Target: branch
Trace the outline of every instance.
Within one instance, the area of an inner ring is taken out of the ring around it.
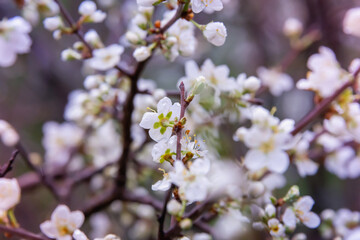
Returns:
[[[54,184],[53,179],[46,176],[42,170],[37,167],[32,163],[28,153],[20,142],[14,147],[17,149],[18,149],[20,155],[21,155],[25,162],[31,170],[33,170],[39,177],[44,186],[46,186],[54,196],[58,201],[60,198],[60,196],[57,190],[57,188]]]
[[[73,32],[86,47],[87,48],[91,58],[92,54],[92,53],[94,49],[91,46],[85,39],[80,29],[80,26],[78,26],[71,16],[67,11],[60,1],[61,0],[53,0],[56,2],[60,9],[60,11],[63,16],[68,24],[73,30]],[[122,68],[119,66],[115,66],[116,69],[120,72],[125,75],[130,76],[133,74],[127,70]]]
[[[6,174],[12,170],[13,166],[12,166],[19,152],[20,151],[16,150],[15,151],[14,150],[10,159],[9,159],[7,163],[3,165],[0,169],[0,177],[4,177]]]
[[[298,133],[320,115],[326,111],[331,104],[343,91],[349,87],[351,87],[353,83],[352,81],[348,81],[332,95],[330,97],[326,98],[323,100],[309,113],[297,124],[295,128],[291,133],[292,135],[296,135]]]
[[[35,234],[24,229],[20,228],[6,227],[8,226],[2,225],[0,223],[0,232],[3,232],[4,234],[8,234],[17,236],[28,240],[48,240],[48,238],[41,235]]]

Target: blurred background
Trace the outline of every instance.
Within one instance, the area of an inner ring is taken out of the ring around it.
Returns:
[[[360,1],[350,0],[223,0],[225,6],[223,11],[209,15],[203,13],[196,16],[195,21],[205,24],[212,20],[223,21],[228,31],[228,37],[225,46],[215,48],[199,36],[197,52],[194,58],[201,65],[206,58],[211,58],[216,65],[227,64],[231,70],[231,75],[235,77],[239,74],[255,75],[259,66],[271,67],[279,65],[291,50],[289,42],[282,31],[285,20],[291,17],[299,19],[304,25],[305,32],[317,28],[321,34],[321,39],[299,54],[285,71],[296,81],[306,76],[307,69],[306,64],[308,57],[318,51],[319,46],[327,46],[333,50],[342,66],[346,69],[353,58],[360,57],[360,39],[344,34],[342,30],[342,19],[347,9],[360,5]],[[19,131],[23,143],[29,151],[43,153],[41,142],[42,136],[42,125],[49,120],[62,122],[64,108],[67,102],[68,95],[72,90],[82,88],[83,77],[81,62],[61,62],[60,52],[73,44],[77,39],[73,36],[64,36],[59,42],[53,39],[51,33],[44,29],[41,21],[33,26],[31,34],[33,42],[30,54],[21,55],[14,66],[0,70],[0,118],[8,121]],[[360,210],[359,180],[342,180],[321,169],[318,175],[300,180],[294,168],[288,171],[288,186],[300,182],[302,194],[312,194],[316,203],[314,211],[319,212],[327,207],[335,209],[346,207],[352,210]],[[106,44],[120,42],[136,7],[135,0],[121,0],[109,5],[97,1],[101,9],[109,14],[105,24],[89,25],[85,27],[96,29]],[[34,188],[23,193],[22,202],[16,210],[23,227],[37,232],[40,223],[49,217],[51,211],[56,205],[48,191],[42,188]],[[313,97],[311,93],[294,89],[275,99],[268,92],[261,95],[267,107],[277,106],[276,115],[281,118],[288,117],[297,121],[313,107]],[[184,75],[184,63],[189,59],[179,58],[173,63],[169,63],[161,56],[157,56],[146,68],[143,78],[155,80],[159,87],[175,90],[178,79]],[[0,19],[13,17],[22,13],[11,0],[0,0]],[[77,8],[81,0],[62,0],[64,4],[74,18],[78,17]],[[21,161],[17,161],[12,176],[18,176],[27,170]],[[0,163],[7,161],[12,151],[0,146]],[[122,56],[124,62],[131,64],[130,51]],[[235,152],[234,146],[230,145],[228,151],[230,155]],[[160,10],[156,15],[159,19],[162,14]],[[318,239],[315,232],[311,239]],[[81,206],[81,202],[75,204]]]

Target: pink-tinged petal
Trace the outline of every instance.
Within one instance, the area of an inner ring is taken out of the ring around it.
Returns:
[[[52,223],[51,221],[46,221],[41,224],[40,225],[41,232],[46,235],[46,236],[50,238],[54,238],[56,237],[58,233],[56,228],[55,227]]]
[[[246,167],[251,170],[258,170],[266,166],[266,155],[262,152],[258,150],[249,150],[246,155],[245,158],[244,162]]]
[[[302,220],[303,224],[309,228],[317,228],[320,224],[321,221],[318,215],[312,212],[310,212],[306,214],[302,217]]]
[[[216,11],[219,11],[223,9],[223,4],[221,0],[213,0],[213,1],[210,6],[211,6],[212,9]]]
[[[269,170],[278,173],[283,173],[288,169],[289,163],[289,157],[284,151],[278,150],[276,151],[274,151],[268,154],[268,157],[267,166]]]
[[[294,205],[296,209],[301,211],[302,212],[309,212],[313,206],[315,202],[314,201],[311,196],[303,196],[305,197],[301,197]]]
[[[158,120],[158,114],[153,112],[146,112],[143,116],[143,117],[139,125],[143,128],[145,129],[149,129],[153,127],[155,122],[159,121]]]
[[[285,225],[292,229],[294,229],[296,226],[296,219],[297,221],[295,214],[292,209],[288,208],[287,208],[284,213],[282,217],[282,221],[283,221]]]
[[[85,217],[83,213],[80,211],[73,211],[75,212],[71,212],[71,216],[70,216],[72,224],[73,223],[74,223],[77,229],[81,227],[84,222]]]
[[[164,113],[165,116],[169,111],[170,107],[171,109],[172,104],[171,100],[167,97],[162,98],[158,103],[157,106],[157,111],[159,114]]]

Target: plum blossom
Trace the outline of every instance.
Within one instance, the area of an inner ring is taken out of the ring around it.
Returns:
[[[174,162],[175,172],[169,172],[169,175],[172,183],[173,183],[179,187],[179,192],[181,199],[186,200],[190,202],[201,201],[205,200],[207,196],[209,184],[210,183],[206,175],[210,169],[210,161],[205,158],[198,158],[193,162],[188,164],[190,165],[188,169],[185,166],[181,161]]]
[[[285,22],[283,28],[283,32],[285,36],[290,37],[296,37],[300,36],[303,31],[303,24],[298,19],[294,18],[288,18]]]
[[[290,133],[294,125],[294,120],[286,119],[282,121],[271,115],[269,111],[261,107],[257,107],[252,110],[252,119],[253,126],[249,129],[242,127],[237,130],[235,137],[235,139],[244,141],[245,145],[251,149],[246,153],[244,161],[245,166],[250,170],[255,171],[265,168],[276,173],[284,173],[287,169],[289,165],[289,157],[286,151],[290,148],[289,144],[292,138]]]
[[[305,132],[304,134],[296,139],[295,137],[294,142],[295,140],[294,147],[291,149],[295,151],[294,155],[294,159],[298,172],[301,177],[304,177],[308,175],[312,175],[316,174],[317,170],[318,170],[319,164],[313,161],[309,158],[308,153],[310,146],[310,141],[314,138],[314,134],[310,132]]]
[[[155,162],[162,163],[165,161],[173,162],[174,160],[174,156],[176,156],[177,138],[176,134],[167,140],[163,140],[154,145],[152,152],[153,161]]]
[[[85,22],[93,22],[98,23],[103,21],[106,17],[106,13],[102,12],[101,10],[97,10],[97,6],[96,6],[95,2],[89,0],[85,0],[87,1],[84,1],[80,4],[78,9],[79,13],[83,16],[84,19],[82,20]]]
[[[318,227],[320,223],[320,219],[318,215],[313,212],[310,211],[312,207],[314,204],[314,200],[309,196],[304,196],[300,198],[294,203],[293,207],[288,207],[285,211],[283,216],[283,220],[286,226],[287,226],[292,229],[296,228],[296,223],[299,221],[303,223],[306,226],[310,228],[314,228]]]
[[[19,142],[20,138],[17,132],[16,131],[7,121],[3,120],[0,119],[0,134],[1,140],[5,146],[12,147],[16,145]]]
[[[264,86],[268,87],[271,94],[275,96],[279,96],[284,92],[288,91],[292,89],[294,84],[292,79],[288,74],[280,72],[279,70],[274,68],[270,69],[264,67],[260,67],[257,71],[258,75]]]
[[[14,178],[15,179],[0,178],[0,212],[6,212],[17,205],[20,201],[21,190],[17,180]]]
[[[51,215],[51,220],[47,220],[40,225],[41,230],[47,237],[52,238],[59,240],[71,240],[73,234],[75,230],[79,229],[82,225],[84,221],[84,214],[80,211],[75,211],[71,212],[69,208],[65,205],[58,205]]]
[[[221,11],[223,8],[223,4],[221,0],[191,0],[192,8],[192,9],[194,13],[198,13],[202,11],[206,8],[208,8],[215,11]]]
[[[346,34],[350,34],[355,36],[360,37],[360,29],[358,25],[358,23],[360,19],[360,9],[358,6],[357,8],[353,8],[347,11],[344,18],[343,23],[343,30]]]
[[[4,18],[0,22],[0,53],[1,51],[0,59],[0,67],[8,67],[12,66],[15,62],[17,58],[17,54],[22,54],[30,52],[30,47],[32,42],[29,34],[32,28],[30,24],[24,19],[21,17],[17,16],[9,19]]]
[[[195,29],[194,25],[190,22],[184,19],[179,19],[167,30],[165,34],[166,38],[164,41],[163,46],[164,47],[163,52],[164,56],[171,61],[174,61],[179,55],[187,57],[192,55],[195,51],[197,45],[197,41],[194,35],[195,33]],[[168,23],[173,17],[176,13],[176,9],[165,13],[162,21],[161,22],[162,27]]]
[[[147,59],[151,56],[151,50],[150,48],[145,46],[140,46],[142,47],[138,47],[134,52],[133,55],[135,59],[139,62],[145,61]]]
[[[172,133],[172,129],[176,121],[179,121],[180,113],[181,108],[179,103],[174,103],[173,105],[169,98],[165,97],[158,102],[157,107],[157,111],[151,112],[146,112],[143,117],[140,123],[140,126],[145,129],[150,129],[149,134],[152,139],[157,142],[169,139]]]
[[[89,66],[94,69],[97,70],[103,71],[108,70],[114,67],[119,63],[121,54],[123,53],[124,49],[121,45],[113,44],[105,48],[99,49],[95,49],[93,52],[93,56],[92,58],[88,60]]]
[[[67,123],[59,124],[55,122],[48,122],[43,125],[43,129],[44,135],[42,142],[45,149],[45,158],[47,167],[49,167],[53,170],[63,166],[70,160],[74,157],[71,152],[81,145],[81,143],[84,136],[84,131],[76,125],[71,123]]]
[[[319,48],[319,53],[311,56],[308,60],[307,65],[310,70],[308,74],[306,79],[302,79],[297,82],[296,86],[300,89],[310,90],[314,91],[322,97],[328,97],[331,95],[345,83],[351,79],[351,75],[343,69],[340,66],[333,51],[326,47],[323,46]]]
[[[283,224],[281,224],[279,220],[275,218],[271,218],[268,222],[268,226],[270,231],[271,236],[276,237],[284,237],[285,235],[285,228]]]
[[[222,22],[212,22],[208,24],[207,24],[204,31],[203,32],[204,35],[208,41],[216,46],[222,46],[225,42],[227,36],[227,32],[226,28]]]

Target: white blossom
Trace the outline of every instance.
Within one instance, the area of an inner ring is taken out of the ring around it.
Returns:
[[[330,49],[326,47],[320,47],[319,53],[311,56],[308,60],[307,66],[311,71],[307,75],[307,79],[302,79],[296,83],[297,88],[301,89],[310,90],[314,91],[322,97],[328,97],[334,93],[338,89],[347,81],[352,77],[346,71],[342,69],[336,59],[334,52]]]
[[[304,225],[310,228],[317,228],[320,224],[320,220],[319,216],[315,214],[316,213],[310,211],[314,204],[314,200],[309,196],[305,196],[300,198],[295,202],[293,207],[290,207],[286,209],[283,216],[283,220],[286,226],[287,226],[293,230],[296,226],[297,221],[301,221]]]
[[[151,52],[150,48],[145,46],[140,46],[142,47],[139,47],[134,51],[133,55],[135,59],[139,62],[145,61],[147,59],[151,56]]]
[[[343,23],[343,30],[346,34],[350,34],[355,36],[360,37],[360,26],[359,28],[358,23],[360,20],[360,9],[358,6],[357,8],[353,8],[347,11],[344,18]]]
[[[278,219],[274,218],[273,218],[268,221],[268,226],[270,230],[270,234],[274,237],[284,237],[285,233],[285,227],[280,223]]]
[[[157,107],[157,112],[146,112],[143,117],[140,123],[140,126],[145,129],[150,129],[149,132],[150,137],[155,141],[159,142],[160,141],[169,139],[172,133],[172,129],[176,121],[179,121],[180,113],[181,108],[179,103],[174,103],[173,105],[169,98],[165,97],[158,102]]]
[[[216,46],[222,46],[225,42],[227,35],[227,31],[225,25],[221,22],[212,22],[208,24],[207,24],[204,31],[203,32],[204,35],[208,41]]]
[[[169,172],[169,175],[172,182],[179,187],[179,193],[181,198],[190,202],[202,201],[206,199],[209,186],[209,181],[206,175],[210,169],[210,160],[203,158],[199,158],[192,162],[187,170],[186,166],[180,161],[174,162],[175,172]]]
[[[14,178],[15,179],[0,178],[0,212],[6,212],[11,209],[15,207],[20,201],[21,190],[18,181]]]
[[[58,16],[53,16],[55,17],[49,17],[45,19],[44,20],[44,26],[47,30],[51,31],[55,31],[57,29],[61,28],[63,25],[62,19]]]
[[[80,14],[84,17],[84,21],[89,22],[93,22],[98,23],[103,21],[106,17],[106,13],[102,12],[101,10],[97,10],[97,8],[95,2],[88,0],[86,0],[81,3],[78,10]]]
[[[210,9],[215,11],[219,11],[223,9],[223,5],[221,0],[191,0],[192,8],[192,9],[194,13],[198,13],[202,11],[206,8],[210,8]]]
[[[298,19],[294,18],[288,18],[285,22],[283,28],[283,32],[285,36],[290,37],[296,37],[300,36],[303,31],[303,24]]]
[[[95,49],[93,52],[93,58],[89,59],[88,62],[90,67],[96,70],[98,70],[103,71],[108,70],[114,67],[119,63],[121,54],[123,53],[124,49],[121,45],[113,44],[105,48],[99,49]]]
[[[59,205],[53,212],[51,216],[51,220],[48,220],[42,223],[40,226],[41,231],[49,238],[54,238],[60,240],[71,240],[73,234],[75,230],[79,229],[82,225],[84,221],[84,214],[80,211],[75,211],[71,212],[69,208],[65,205]]]
[[[17,16],[10,19],[4,19],[0,21],[0,53],[1,51],[0,60],[0,67],[8,67],[14,64],[17,58],[17,54],[22,54],[30,52],[30,48],[32,41],[28,34],[32,29],[30,24],[25,20],[21,17]]]
[[[258,75],[264,86],[268,87],[271,94],[275,96],[279,96],[284,92],[291,90],[293,87],[293,79],[287,74],[283,73],[278,70],[274,68],[272,69],[268,69],[264,67],[260,67],[257,71]]]

